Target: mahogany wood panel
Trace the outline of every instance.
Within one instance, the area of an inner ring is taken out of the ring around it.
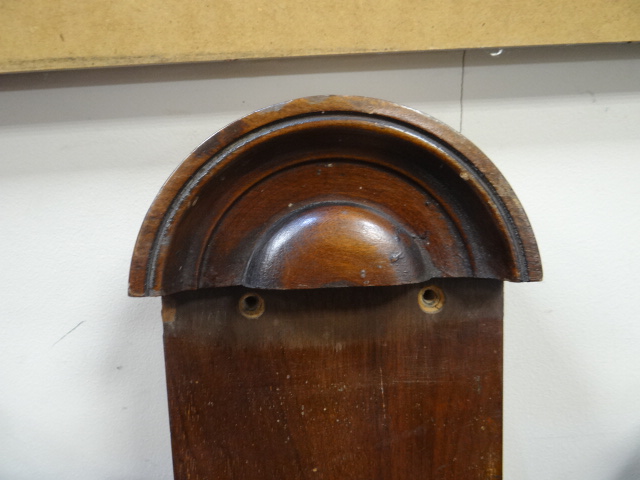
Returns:
[[[166,363],[175,474],[177,479],[225,479],[484,480],[501,478],[502,393],[502,280],[540,281],[542,273],[536,242],[525,213],[507,182],[487,157],[456,131],[416,111],[383,101],[359,97],[310,97],[263,109],[235,122],[205,142],[172,175],[152,205],[139,233],[130,271],[130,295],[162,295]]]
[[[172,175],[152,205],[142,227],[134,253],[130,277],[130,295],[162,295],[201,288],[240,285],[259,288],[283,289],[411,284],[434,278],[471,277],[526,281],[537,281],[542,275],[537,246],[526,215],[511,188],[489,159],[464,137],[442,123],[416,111],[377,99],[332,96],[304,98],[260,110],[228,126],[199,147]]]
[[[502,386],[502,281],[477,279],[447,279],[434,282],[444,293],[444,305],[437,313],[427,314],[417,305],[421,285],[310,290],[251,290],[241,287],[206,289],[163,297],[165,316],[165,347],[175,473],[175,479],[233,479],[484,480],[501,478]],[[238,306],[243,295],[253,292],[264,298],[264,313],[256,318],[243,317]]]

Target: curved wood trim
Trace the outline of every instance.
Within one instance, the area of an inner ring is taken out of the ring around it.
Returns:
[[[224,235],[229,235],[244,220],[238,216],[233,224],[227,222],[243,204],[256,186],[280,175],[283,187],[305,178],[304,165],[320,165],[334,158],[345,159],[342,176],[373,176],[379,179],[378,185],[405,182],[397,188],[410,195],[434,198],[450,232],[442,238],[438,253],[431,252],[428,241],[421,244],[429,255],[452,256],[441,261],[438,267],[413,277],[392,275],[381,278],[377,285],[415,283],[436,276],[464,276],[494,278],[515,281],[536,281],[542,278],[540,259],[534,236],[524,210],[507,182],[490,160],[466,138],[442,123],[417,111],[385,101],[361,97],[326,96],[297,99],[260,110],[230,125],[207,140],[182,163],[167,181],[152,204],[141,228],[132,259],[129,294],[133,296],[153,296],[207,287],[249,284],[246,268],[253,251],[264,239],[265,229],[273,231],[273,222],[284,221],[274,207],[256,218],[271,224],[246,235],[254,237],[244,247],[249,253],[228,247],[226,257],[237,259],[237,264],[222,264],[210,268],[210,264],[220,261],[211,250],[224,224]],[[379,199],[390,194],[377,187],[367,197],[347,190],[331,200],[356,202],[364,207],[378,209],[380,218],[390,215],[398,228],[415,233],[419,228],[413,224],[417,218],[404,211],[399,199],[393,204]],[[332,285],[324,278],[317,283],[291,284],[281,279],[248,285],[261,288],[313,288]],[[422,159],[393,158],[392,148],[400,148],[406,158],[422,151]],[[328,199],[309,200],[300,212]],[[322,147],[312,151],[304,150],[307,140]],[[296,172],[297,177],[282,177],[288,169]],[[335,139],[333,144],[318,143],[325,137]],[[363,136],[380,145],[377,152]],[[455,256],[467,258],[464,265],[456,263]],[[345,146],[341,139],[360,138]],[[256,161],[257,154],[273,160]],[[271,184],[271,191],[281,190],[278,184]],[[301,196],[305,192],[297,191],[290,194]]]

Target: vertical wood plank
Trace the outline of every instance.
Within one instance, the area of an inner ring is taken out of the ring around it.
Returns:
[[[238,302],[248,290],[240,286],[174,294],[163,299],[171,307],[165,326],[165,347],[176,479],[409,479],[466,480],[501,478],[502,393],[502,281],[473,279],[447,279],[432,282],[442,288],[446,301],[439,313],[424,313],[417,304],[421,285],[286,291],[253,291],[264,299],[265,312],[257,318],[247,318],[239,312]]]

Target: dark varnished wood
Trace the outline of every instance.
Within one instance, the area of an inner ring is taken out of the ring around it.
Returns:
[[[540,281],[542,273],[536,243],[527,219],[513,191],[492,163],[464,137],[437,121],[412,110],[383,101],[358,97],[311,97],[288,102],[256,112],[228,126],[199,147],[172,175],[150,208],[136,243],[130,276],[130,295],[162,295],[166,365],[176,479],[224,479],[485,480],[501,478],[502,386],[502,281]]]
[[[468,480],[501,478],[502,282],[477,279],[450,279],[437,282],[445,294],[444,308],[434,315],[423,312],[417,304],[421,285],[390,287],[279,291],[256,291],[264,299],[265,311],[259,318],[246,318],[239,313],[238,302],[248,290],[242,286],[185,292],[165,297],[165,346],[176,479],[395,479]]]
[[[527,218],[512,190],[493,164],[465,138],[438,121],[407,108],[379,100],[356,97],[312,97],[284,103],[255,113],[225,128],[198,148],[173,174],[154,202],[141,229],[132,262],[130,295],[163,295],[192,289],[239,285],[261,288],[283,289],[411,284],[432,278],[471,277],[526,281],[541,279],[539,255]],[[324,242],[329,231],[338,233]]]

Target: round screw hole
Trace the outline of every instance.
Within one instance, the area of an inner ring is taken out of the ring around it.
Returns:
[[[258,318],[264,313],[265,307],[264,301],[262,297],[254,293],[250,293],[242,296],[239,302],[239,307],[240,313],[244,316],[248,318]]]
[[[421,309],[427,313],[437,313],[443,308],[445,301],[444,292],[438,286],[430,285],[432,286],[427,286],[421,289],[418,295],[418,302]]]

